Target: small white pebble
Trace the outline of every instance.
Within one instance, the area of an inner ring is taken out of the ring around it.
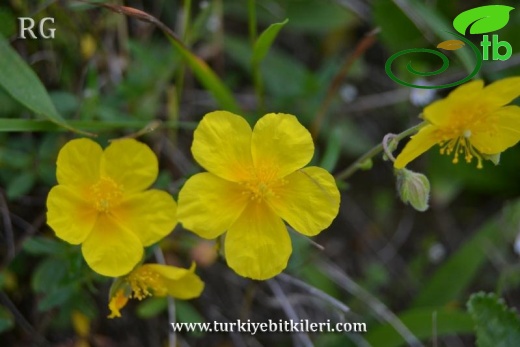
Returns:
[[[418,106],[424,106],[430,103],[434,98],[436,94],[436,89],[431,89],[411,88],[410,97],[410,101],[413,105]],[[412,84],[427,86],[432,84],[423,79],[416,79]]]
[[[435,264],[436,264],[440,262],[444,259],[446,254],[446,250],[444,246],[440,243],[435,243],[429,248],[428,253],[428,257],[431,262]]]
[[[342,100],[346,103],[350,103],[355,100],[358,95],[358,91],[356,87],[353,85],[349,84],[345,84],[339,89],[339,94]]]
[[[519,233],[516,238],[514,244],[514,250],[517,255],[520,255],[520,233]]]

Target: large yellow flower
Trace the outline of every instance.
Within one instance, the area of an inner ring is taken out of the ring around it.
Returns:
[[[465,160],[469,163],[473,158],[477,158],[477,166],[481,169],[483,156],[491,156],[496,155],[513,146],[520,140],[520,107],[512,105],[505,106],[520,95],[520,77],[512,77],[495,82],[484,88],[483,80],[476,80],[461,86],[451,92],[447,98],[435,102],[424,109],[423,115],[428,124],[419,130],[417,134],[413,136],[396,159],[394,167],[398,169],[404,168],[407,164],[436,144],[440,145],[441,154],[453,155],[453,163],[457,163],[459,159],[459,154],[463,154]]]
[[[194,264],[190,269],[186,269],[170,266],[155,264],[146,264],[136,268],[126,276],[118,279],[112,286],[110,295],[109,308],[112,311],[108,318],[122,317],[120,311],[127,303],[130,298],[134,298],[141,300],[149,296],[153,296],[162,297],[169,296],[183,300],[190,299],[200,296],[204,288],[204,284],[198,276],[194,273],[195,269]]]
[[[111,143],[104,152],[98,144],[88,139],[77,139],[69,142],[60,150],[57,161],[57,179],[59,184],[51,189],[47,201],[47,221],[58,237],[72,244],[82,244],[82,253],[89,266],[95,271],[105,276],[116,277],[130,272],[143,256],[143,246],[148,246],[156,242],[171,232],[176,224],[176,203],[168,193],[157,190],[146,190],[156,179],[158,172],[158,162],[156,156],[148,146],[133,139],[118,140]]]
[[[302,168],[313,158],[314,146],[310,133],[300,124],[295,116],[284,114],[267,114],[258,121],[253,130],[242,117],[222,110],[206,114],[195,131],[192,152],[197,162],[209,172],[196,174],[187,181],[179,194],[178,218],[186,228],[205,238],[215,238],[227,231],[225,242],[225,255],[229,266],[240,275],[256,279],[267,279],[280,273],[286,266],[292,250],[290,238],[283,219],[298,232],[311,237],[329,226],[338,213],[340,196],[333,177],[324,169],[317,167]]]

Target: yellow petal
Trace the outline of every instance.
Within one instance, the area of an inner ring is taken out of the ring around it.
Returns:
[[[57,179],[59,184],[83,190],[98,181],[100,174],[100,163],[102,155],[102,148],[95,142],[86,138],[83,138],[70,141],[62,147],[58,155],[57,162]]]
[[[454,118],[464,117],[470,107],[481,100],[483,96],[482,92],[484,84],[483,80],[475,80],[460,86],[451,92],[448,97],[434,102],[423,109],[424,119],[435,125],[442,126],[452,126]]]
[[[287,114],[276,114],[272,113],[264,116],[257,122],[253,130],[251,151],[256,172],[260,179],[274,179],[283,177],[303,167],[311,161],[314,151],[314,146],[311,135],[307,129],[301,125],[295,116]]]
[[[105,215],[100,215],[92,231],[82,245],[82,253],[88,265],[96,272],[102,275],[112,277],[118,277],[129,273],[141,259],[143,254],[143,245],[137,236],[130,231],[127,230]]]
[[[125,194],[141,191],[149,187],[156,180],[158,173],[158,161],[156,156],[152,150],[145,144],[132,139],[123,139],[114,141],[106,148],[102,158],[101,167],[102,173],[108,176],[123,187]]]
[[[86,202],[83,198],[75,193],[75,191],[65,186],[59,185],[52,188],[47,197],[47,223],[54,231],[58,237],[72,244],[79,244],[85,240],[95,225],[97,217],[97,212],[90,203]]]
[[[435,135],[436,128],[431,125],[427,125],[419,130],[417,134],[411,137],[411,139],[397,157],[394,163],[394,168],[398,169],[402,169],[410,162],[425,152],[437,143],[437,139]]]
[[[483,89],[484,85],[483,80],[473,80],[462,85],[458,87],[451,92],[448,97],[451,99],[455,100],[471,98],[480,95]]]
[[[245,208],[249,200],[248,194],[243,194],[243,188],[237,183],[227,181],[210,173],[200,173],[190,177],[179,193],[179,204],[177,217],[186,229],[190,230],[205,238],[210,239],[215,238],[227,230],[237,219]]]
[[[181,268],[157,264],[144,264],[142,267],[159,274],[162,278],[166,287],[165,294],[169,295],[175,298],[186,300],[198,297],[202,292],[204,288],[204,284],[200,278],[194,273],[195,269],[195,265],[188,269]]]
[[[137,193],[125,199],[113,212],[119,224],[125,226],[126,229],[130,230],[139,237],[144,246],[148,246],[158,241],[167,235],[172,232],[177,222],[176,214],[177,210],[177,206],[172,196],[166,192],[157,190],[148,190],[148,191]]]
[[[252,169],[251,150],[251,128],[245,119],[232,113],[225,111],[217,111],[206,114],[202,119],[194,133],[194,139],[191,149],[194,157],[198,163],[208,171],[222,178],[232,181],[242,181],[250,177]]]
[[[338,213],[340,200],[340,195],[334,179],[326,170],[318,167],[308,167],[297,171],[285,177],[286,183],[275,191],[275,196],[269,199],[268,202],[274,212],[281,217],[297,231],[303,234],[310,236],[315,235],[330,225]]]
[[[472,130],[472,133],[469,139],[471,144],[480,152],[486,154],[496,154],[502,152],[508,148],[514,146],[520,139],[520,107],[516,106],[506,106],[495,111],[482,122]]]
[[[123,290],[118,290],[115,295],[115,296],[110,299],[109,305],[108,305],[111,312],[111,313],[108,317],[108,318],[112,318],[121,317],[121,315],[120,311],[127,303],[129,298],[125,295]]]
[[[484,88],[484,98],[497,107],[499,107],[508,104],[515,99],[520,96],[520,77],[509,77],[497,81]]]
[[[237,221],[232,225],[226,235],[225,242],[225,253],[228,265],[237,273],[242,276],[258,280],[265,280],[275,276],[285,269],[292,250],[290,238],[287,230],[283,222],[265,203],[259,202],[251,202]]]

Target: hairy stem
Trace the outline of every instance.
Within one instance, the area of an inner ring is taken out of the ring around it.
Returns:
[[[356,171],[360,169],[362,163],[374,157],[380,153],[384,151],[384,141],[372,148],[360,157],[353,163],[344,170],[337,174],[335,177],[336,180],[345,180],[351,177]],[[426,122],[423,122],[406,130],[394,136],[393,140],[399,141],[408,136],[413,134],[426,124]]]

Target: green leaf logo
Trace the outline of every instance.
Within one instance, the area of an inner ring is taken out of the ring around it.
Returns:
[[[453,22],[453,25],[456,30],[463,35],[465,35],[467,28],[470,27],[470,34],[484,34],[498,30],[504,27],[509,22],[509,12],[515,8],[513,7],[502,5],[489,5],[474,8],[463,12],[456,17]]]

